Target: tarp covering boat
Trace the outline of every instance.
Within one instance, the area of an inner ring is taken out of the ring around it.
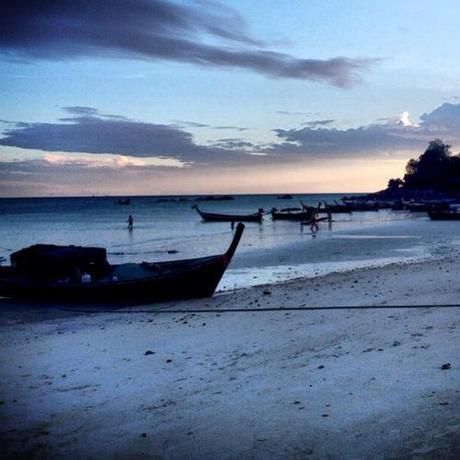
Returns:
[[[41,279],[58,279],[68,277],[75,277],[83,273],[87,273],[95,275],[100,274],[107,270],[109,265],[107,259],[106,249],[97,247],[62,246],[43,244],[36,244],[13,253],[10,257],[12,267],[25,275]]]

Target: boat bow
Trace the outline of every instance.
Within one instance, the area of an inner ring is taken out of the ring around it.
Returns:
[[[237,225],[236,229],[235,234],[231,243],[228,249],[224,255],[227,265],[230,263],[236,250],[238,246],[244,230],[245,229],[245,225],[241,222]]]

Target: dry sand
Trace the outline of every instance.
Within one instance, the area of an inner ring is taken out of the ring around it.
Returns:
[[[8,457],[59,458],[189,458],[193,459],[240,458],[351,458],[460,458],[460,308],[386,309],[225,313],[167,313],[172,310],[353,305],[432,305],[460,303],[459,261],[457,256],[443,260],[365,269],[238,291],[209,299],[91,314],[52,309],[19,307],[4,301],[0,311],[1,381],[0,385],[1,445]],[[152,308],[162,308],[163,314],[152,313]]]

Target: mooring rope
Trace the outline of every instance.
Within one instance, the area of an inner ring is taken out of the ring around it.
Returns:
[[[377,310],[388,309],[418,309],[437,308],[441,309],[454,308],[459,308],[460,304],[426,304],[424,305],[355,305],[333,306],[313,307],[309,306],[289,307],[233,308],[213,309],[209,308],[199,309],[167,309],[167,306],[163,309],[137,310],[103,309],[96,309],[90,310],[59,307],[59,310],[71,312],[88,314],[111,313],[116,313],[129,314],[133,313],[144,314],[185,314],[212,313],[216,314],[221,313],[246,313],[279,312],[304,311],[318,311],[341,310],[369,310],[373,309]],[[119,307],[122,308],[130,308],[128,307]]]

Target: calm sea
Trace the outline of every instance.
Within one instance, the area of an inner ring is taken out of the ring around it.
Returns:
[[[295,194],[291,200],[279,200],[276,195],[236,195],[232,201],[196,201],[198,197],[175,197],[133,196],[129,205],[120,205],[116,197],[30,198],[18,199],[0,199],[0,257],[8,259],[11,252],[36,243],[67,244],[106,247],[111,263],[169,260],[215,254],[225,251],[232,237],[232,230],[229,223],[204,223],[191,205],[198,204],[202,210],[234,214],[256,212],[259,207],[269,211],[272,207],[299,207],[301,200],[314,206],[320,201],[340,200],[342,194]],[[251,271],[269,268],[267,273],[273,273],[273,267],[283,266],[291,271],[293,267],[317,263],[340,263],[365,259],[372,260],[397,256],[406,248],[416,246],[419,241],[401,222],[407,221],[408,215],[381,211],[377,212],[337,215],[331,231],[325,224],[315,238],[297,222],[272,221],[267,215],[262,224],[248,223],[239,249],[227,277],[233,275],[240,281],[227,283],[239,286],[260,275],[251,276]],[[134,217],[134,230],[128,231],[127,220],[129,213]],[[426,216],[408,216],[413,222],[416,217],[426,225]],[[275,276],[266,275],[264,281],[272,281]]]

